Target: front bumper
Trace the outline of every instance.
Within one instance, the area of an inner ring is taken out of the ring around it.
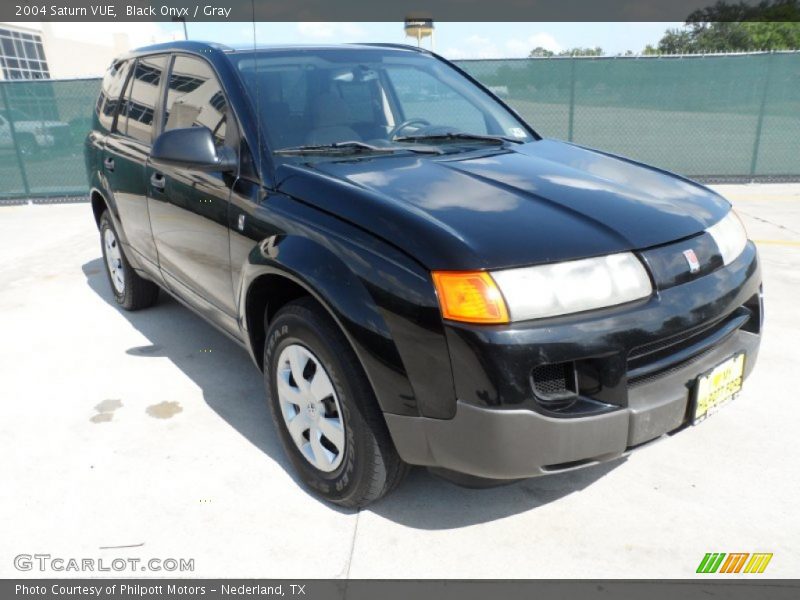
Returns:
[[[745,351],[745,378],[753,370],[759,349],[762,317],[760,271],[755,247],[751,243],[733,264],[688,283],[657,292],[650,300],[631,307],[502,328],[448,326],[448,337],[458,400],[452,420],[386,414],[386,422],[399,453],[405,461],[483,479],[504,480],[525,478],[589,465],[622,456],[633,448],[689,423],[695,378],[738,352]],[[532,390],[531,374],[538,364],[564,362],[574,364],[580,376],[580,400],[567,410],[552,410],[538,402]]]

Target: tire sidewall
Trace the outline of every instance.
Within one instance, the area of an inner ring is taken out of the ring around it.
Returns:
[[[126,295],[130,290],[130,267],[120,244],[120,239],[115,227],[107,212],[104,212],[101,218],[100,225],[100,231],[102,254],[103,254],[104,268],[111,291],[117,303],[124,306],[126,302]],[[124,291],[119,294],[114,283],[108,265],[107,253],[105,241],[105,231],[109,229],[112,231],[120,248],[120,254],[123,266]]]
[[[364,461],[360,458],[368,452],[366,445],[370,443],[370,432],[360,413],[358,402],[358,391],[353,389],[351,375],[326,338],[331,334],[315,318],[305,319],[290,312],[278,316],[269,330],[265,345],[264,360],[264,370],[268,401],[284,450],[304,483],[334,502],[344,500],[353,493],[363,475]],[[279,403],[276,378],[278,358],[284,348],[291,344],[299,344],[311,351],[321,363],[331,380],[338,398],[344,424],[345,442],[344,456],[340,465],[333,472],[325,472],[317,469],[304,458],[289,434]]]

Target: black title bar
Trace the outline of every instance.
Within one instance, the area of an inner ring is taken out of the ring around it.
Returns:
[[[711,597],[729,600],[794,600],[800,596],[800,580],[749,579],[745,580],[715,579],[709,577],[695,580],[595,580],[573,581],[538,580],[529,581],[463,580],[298,580],[121,579],[0,580],[0,595],[3,599],[58,600],[82,600],[92,598],[102,600],[141,600],[191,598],[218,600],[233,598],[303,600],[428,600],[478,600],[499,599],[508,600],[603,599],[624,600],[633,599],[706,600]]]
[[[647,21],[684,21],[694,12],[716,4],[717,0],[411,0],[366,1],[362,0],[167,0],[152,3],[145,0],[101,0],[94,2],[83,0],[4,0],[0,5],[0,21],[79,21],[102,22],[125,21],[265,21],[269,22],[322,21],[394,22],[414,18],[428,18],[437,21],[478,22],[560,21],[583,22]],[[771,0],[766,7],[758,0],[726,0],[733,8],[725,20],[798,20],[800,2],[796,0]],[[789,9],[769,11],[769,4],[790,3]]]

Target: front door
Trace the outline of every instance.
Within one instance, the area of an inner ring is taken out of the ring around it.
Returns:
[[[235,174],[205,171],[148,163],[146,173],[150,218],[161,270],[166,282],[173,291],[226,329],[237,331],[230,268],[228,216],[229,197],[236,178]],[[231,124],[235,119],[228,119],[229,107],[215,74],[207,61],[194,56],[176,55],[169,74],[163,122],[163,130],[205,125],[213,132],[217,145],[228,144],[235,148]]]

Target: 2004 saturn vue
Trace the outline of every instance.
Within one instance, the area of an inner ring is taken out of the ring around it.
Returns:
[[[492,93],[455,66],[428,52],[397,46],[278,47],[237,51],[191,41],[146,47],[115,60],[104,80],[86,150],[92,202],[112,292],[121,307],[134,311],[154,304],[162,288],[246,347],[263,374],[269,404],[282,445],[302,480],[323,498],[343,506],[363,506],[392,490],[411,465],[422,465],[463,484],[497,483],[576,468],[622,456],[639,445],[702,419],[736,394],[756,362],[763,318],[758,254],[727,200],[687,179],[617,156],[542,137]]]

